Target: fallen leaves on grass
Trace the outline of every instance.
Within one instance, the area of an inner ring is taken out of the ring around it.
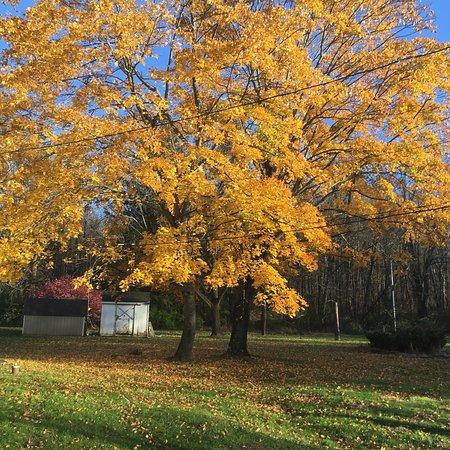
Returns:
[[[368,353],[351,344],[339,345],[289,339],[251,340],[251,348],[256,357],[248,362],[219,357],[227,341],[202,339],[198,341],[196,359],[188,363],[175,363],[166,359],[176,347],[176,337],[167,336],[154,339],[105,338],[1,338],[4,356],[19,363],[23,369],[21,375],[14,378],[4,371],[0,372],[3,411],[15,417],[16,429],[0,421],[0,431],[5,431],[9,443],[26,446],[29,438],[37,444],[44,442],[52,448],[205,448],[332,448],[411,448],[446,448],[450,440],[444,426],[449,417],[449,403],[443,399],[449,368],[443,359],[412,360],[395,356]],[[139,358],[133,356],[139,350]]]

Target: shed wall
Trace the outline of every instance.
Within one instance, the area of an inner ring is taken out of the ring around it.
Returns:
[[[24,315],[23,322],[23,335],[39,335],[44,336],[55,335],[78,336],[83,336],[85,329],[85,317],[46,316]]]
[[[149,304],[136,305],[136,316],[134,328],[134,334],[139,336],[143,336],[147,335],[148,331],[149,313]]]
[[[103,302],[101,314],[100,335],[106,336],[116,334],[141,335],[147,335],[148,324],[149,320],[149,305],[140,303],[116,303]],[[133,316],[134,318],[134,325],[133,322]]]
[[[114,335],[115,310],[114,304],[110,304],[102,303],[101,315],[100,330],[100,335]]]

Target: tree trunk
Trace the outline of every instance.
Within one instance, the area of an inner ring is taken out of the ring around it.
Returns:
[[[363,311],[367,312],[368,308],[368,306],[370,303],[370,299],[372,283],[372,278],[374,270],[375,263],[375,259],[373,256],[370,261],[370,265],[368,270],[366,279],[365,280],[363,298]]]
[[[231,307],[231,314],[232,330],[228,348],[227,354],[231,356],[249,356],[247,345],[247,339],[250,315],[250,293],[249,284],[247,281],[237,287],[233,296]]]
[[[182,361],[186,361],[192,359],[192,355],[196,331],[196,300],[194,291],[191,287],[186,294],[184,299],[183,310],[183,317],[184,319],[182,335],[176,352],[174,356],[174,359]]]
[[[220,308],[220,303],[218,295],[215,295],[214,301],[212,301],[211,310],[211,326],[212,330],[211,333],[211,337],[217,337],[221,332]]]
[[[414,252],[415,259],[413,263],[413,270],[412,272],[414,289],[418,315],[421,319],[428,315],[428,303],[430,291],[429,277],[433,254],[433,249],[423,249],[417,244],[411,247]]]
[[[428,305],[427,305],[429,293],[429,285],[428,274],[425,274],[422,279],[420,285],[417,281],[417,294],[418,310],[418,314],[419,318],[423,318],[427,317],[428,313]]]

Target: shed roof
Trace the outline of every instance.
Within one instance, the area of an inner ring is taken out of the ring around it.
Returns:
[[[124,306],[143,305],[147,305],[151,302],[141,302],[123,301],[120,300],[116,302],[112,301],[104,301],[103,300],[102,305],[113,305],[117,304],[119,306]]]
[[[24,315],[29,316],[48,316],[71,317],[86,317],[88,312],[88,299],[66,299],[44,298],[27,298],[24,303]]]
[[[103,291],[102,294],[104,302],[113,302],[116,300],[122,302],[130,302],[134,303],[139,302],[148,302],[152,293],[144,291],[133,291],[121,292]]]

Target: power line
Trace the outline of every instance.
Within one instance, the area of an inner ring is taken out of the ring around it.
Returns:
[[[417,209],[413,211],[409,211],[376,216],[368,217],[363,217],[352,220],[345,221],[321,225],[310,226],[298,229],[293,229],[288,231],[295,233],[307,231],[311,231],[317,229],[323,229],[336,227],[346,225],[351,225],[364,222],[376,221],[380,221],[394,217],[405,216],[415,214],[419,214],[427,212],[431,212],[440,210],[444,210],[450,208],[450,204],[441,206],[424,209]],[[225,240],[238,238],[238,236],[230,236],[232,237],[227,237],[212,239],[213,240]],[[240,237],[245,237],[248,235],[245,234]],[[256,231],[253,233],[261,233]]]
[[[297,233],[319,229],[323,229],[336,227],[346,225],[351,225],[359,223],[375,221],[380,221],[394,217],[398,217],[450,209],[450,204],[445,205],[430,207],[424,207],[409,211],[395,213],[393,210],[390,214],[380,215],[369,217],[362,217],[352,220],[338,222],[320,225],[309,226],[297,229],[292,229],[288,232]],[[247,238],[251,235],[256,235],[263,234],[264,231],[256,231],[235,235],[209,238],[208,241],[218,241],[233,240]],[[195,238],[187,240],[179,240],[167,241],[156,243],[147,244],[145,245],[155,247],[161,245],[172,245],[182,243],[188,244],[195,243],[206,239],[204,238],[193,239]],[[354,232],[354,230],[350,230],[331,236],[334,237]],[[356,232],[364,231],[361,229]],[[272,232],[273,234],[277,232]]]
[[[86,137],[64,142],[49,144],[45,144],[41,146],[19,148],[14,152],[25,151],[42,150],[87,142],[90,142],[102,139],[120,136],[131,133],[143,131],[156,128],[211,116],[220,113],[229,111],[238,108],[260,104],[273,99],[290,96],[312,89],[343,81],[353,77],[363,75],[407,61],[421,58],[444,52],[450,49],[450,45],[446,47],[426,53],[417,55],[412,55],[374,67],[367,69],[356,71],[346,75],[316,84],[293,90],[275,94],[245,102],[237,103],[213,110],[208,111],[185,117],[163,121],[150,125],[145,125],[138,127],[106,134]]]

